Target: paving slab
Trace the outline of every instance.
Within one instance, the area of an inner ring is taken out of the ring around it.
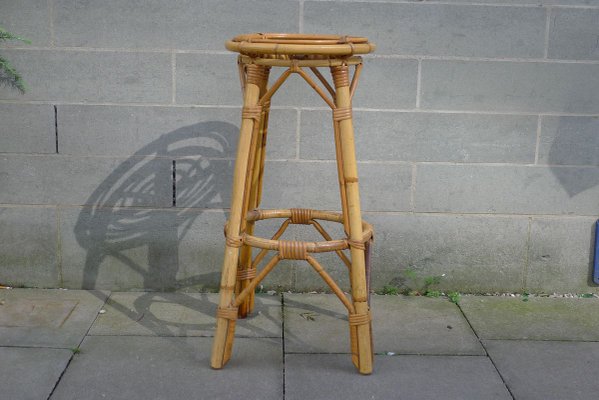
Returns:
[[[599,368],[599,343],[581,342],[529,341],[500,341],[490,340],[484,342],[489,354],[514,396],[514,400],[561,400],[565,399],[588,400],[594,400],[598,398],[599,388],[599,381],[596,376]]]
[[[480,338],[485,339],[511,339],[599,341],[599,299],[573,298],[549,298],[537,297],[531,298],[526,301],[521,297],[497,297],[463,296],[460,302],[460,307]]]
[[[81,353],[75,355],[68,369],[63,376],[51,399],[56,400],[75,399],[125,399],[129,400],[148,399],[258,399],[281,399],[283,395],[283,369],[281,340],[273,338],[261,339],[236,339],[232,358],[224,369],[217,371],[208,367],[212,342],[211,338],[96,336],[90,336],[85,339],[81,347]]]
[[[375,356],[374,374],[367,376],[360,376],[356,371],[348,355],[328,354],[291,354],[286,356],[285,367],[285,396],[286,400],[301,399],[405,399],[425,399],[480,400],[495,399],[507,400],[511,398],[499,375],[488,358],[480,356],[417,356],[413,355],[393,356]]]
[[[182,336],[213,336],[215,328],[215,314],[218,301],[218,294],[208,293],[169,293],[147,292],[121,292],[112,293],[104,308],[105,313],[100,314],[90,330],[90,335]],[[238,320],[236,326],[236,337],[281,337],[282,328],[281,301],[280,296],[256,295],[254,314],[245,319]]]
[[[485,355],[484,350],[456,305],[444,299],[437,299],[422,297],[394,296],[372,296],[373,335],[375,352],[392,352],[402,354],[457,355]],[[285,344],[287,353],[348,353],[350,349],[346,310],[335,295],[315,294],[308,295],[294,294],[284,294],[285,310]]]
[[[11,289],[9,290],[0,290],[0,346],[52,347],[67,348],[77,347],[90,328],[98,313],[108,296],[108,292],[52,289],[53,290],[27,289]]]
[[[66,367],[73,353],[69,350],[61,349],[35,348],[16,348],[0,347],[0,377],[1,397],[5,399],[36,400],[46,400]]]

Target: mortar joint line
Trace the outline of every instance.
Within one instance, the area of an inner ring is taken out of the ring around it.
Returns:
[[[526,290],[528,283],[528,277],[530,266],[530,258],[531,240],[532,220],[532,216],[528,216],[527,235],[527,240],[525,260],[523,273],[522,280],[522,291]]]
[[[487,115],[518,116],[536,116],[540,115],[544,116],[569,117],[599,117],[599,113],[576,113],[547,111],[543,112],[510,110],[504,111],[488,110],[456,109],[454,110],[446,109],[387,108],[353,107],[353,112],[373,112],[398,113],[452,114]],[[94,106],[137,107],[191,108],[204,109],[240,109],[242,105],[201,104],[187,103],[170,104],[170,102],[166,103],[147,103],[125,102],[124,103],[91,101],[86,102],[78,101],[29,100],[25,101],[17,99],[0,99],[0,104],[35,105],[43,104],[46,105],[56,105],[60,106],[67,105]],[[303,106],[298,109],[305,111],[330,111],[330,108],[317,106]],[[271,107],[272,110],[297,110],[298,107],[286,105],[276,105]]]
[[[171,89],[172,93],[171,104],[175,104],[176,102],[176,54],[173,50],[171,53]]]
[[[303,33],[304,29],[304,5],[305,1],[304,0],[300,0],[298,6],[298,19],[299,19],[298,23],[298,27],[299,33]]]
[[[537,120],[536,139],[535,146],[534,163],[535,165],[539,165],[539,161],[540,143],[542,131],[542,115],[539,115]]]
[[[176,160],[172,160],[172,207],[176,207],[177,190],[176,189]]]
[[[285,310],[284,293],[280,293],[281,305],[281,335],[282,357],[282,382],[283,386],[282,390],[283,396],[283,400],[285,399],[286,393],[286,378],[285,374],[286,370],[286,360],[285,337]]]
[[[64,278],[62,260],[62,248],[61,225],[61,208],[58,204],[55,209],[56,211],[56,223],[57,239],[56,243],[57,247],[57,254],[56,258],[58,270],[60,287],[64,287]]]
[[[546,24],[545,28],[544,45],[544,59],[548,59],[549,43],[550,31],[551,17],[552,9],[549,5],[546,9]]]
[[[507,3],[498,0],[495,3],[489,2],[449,1],[445,0],[421,0],[417,3],[412,0],[334,0],[339,3],[366,3],[401,4],[405,4],[415,6],[425,5],[426,6],[442,5],[455,6],[473,6],[496,7],[519,8],[532,8],[545,7],[548,5],[539,4],[541,1],[534,1],[524,2],[523,4]],[[591,9],[597,9],[599,6],[582,4],[578,5],[562,4],[550,5],[555,8]],[[331,0],[310,0],[314,2],[327,2]]]
[[[411,180],[410,201],[410,208],[412,213],[416,212],[415,211],[415,196],[417,176],[417,163],[413,162],[415,163],[412,163],[411,172]]]
[[[53,0],[48,0],[47,3],[48,11],[49,29],[50,43],[50,47],[55,47],[55,42],[54,21],[54,4]]]
[[[53,107],[54,113],[54,124],[55,144],[55,153],[59,155],[59,144],[58,125],[57,107],[54,103]]]
[[[295,158],[296,160],[300,160],[300,156],[301,136],[301,109],[298,108],[297,111],[296,133],[296,141]]]
[[[415,107],[416,109],[420,109],[421,94],[422,80],[422,58],[418,58],[417,74],[416,91],[416,103]]]

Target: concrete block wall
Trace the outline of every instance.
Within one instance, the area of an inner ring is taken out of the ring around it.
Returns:
[[[599,0],[284,1],[52,0],[1,1],[0,26],[31,39],[33,44],[7,43],[0,50],[23,75],[30,89],[24,96],[6,86],[0,87],[0,283],[21,286],[114,289],[204,289],[217,287],[223,251],[222,225],[227,219],[233,160],[239,128],[241,99],[234,56],[224,50],[223,41],[236,34],[257,31],[315,32],[366,35],[379,46],[375,55],[365,57],[365,67],[354,103],[363,211],[376,228],[373,288],[401,282],[407,267],[424,276],[445,274],[440,288],[464,291],[599,292],[590,281],[594,224],[599,211]],[[264,207],[309,207],[339,209],[329,112],[321,100],[294,76],[274,99],[269,141]],[[325,286],[303,263],[284,263],[268,279],[266,286],[297,290],[321,289]],[[324,257],[323,263],[339,278],[347,274],[333,257]],[[267,222],[258,228],[265,235],[276,226]]]

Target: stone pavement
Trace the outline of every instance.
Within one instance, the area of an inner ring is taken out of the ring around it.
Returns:
[[[309,294],[257,295],[255,316],[239,322],[233,357],[222,371],[208,368],[217,294],[139,292],[113,293],[94,291],[12,289],[0,291],[0,398],[9,400],[162,399],[454,399],[476,400],[497,399],[535,400],[599,399],[599,299],[529,298],[463,296],[458,306],[443,298],[372,296],[375,349],[375,372],[369,376],[357,375],[348,356],[348,329],[343,306],[333,295]]]

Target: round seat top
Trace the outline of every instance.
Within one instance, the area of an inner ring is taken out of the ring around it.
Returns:
[[[249,56],[286,56],[292,58],[301,58],[305,56],[317,56],[330,58],[343,57],[369,53],[375,50],[375,45],[369,42],[367,38],[363,37],[324,34],[276,33],[254,33],[235,36],[232,40],[226,41],[225,46],[228,50]]]

